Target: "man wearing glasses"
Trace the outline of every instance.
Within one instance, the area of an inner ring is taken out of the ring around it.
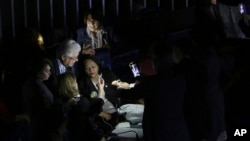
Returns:
[[[51,58],[52,64],[53,62],[52,74],[50,78],[47,83],[48,85],[51,89],[53,91],[56,79],[56,77],[60,74],[65,73],[63,72],[69,71],[76,75],[78,74],[78,71],[76,62],[78,61],[78,57],[81,50],[81,47],[79,43],[72,39],[68,39],[64,41],[63,41],[59,47],[57,48],[55,56],[52,56]]]
[[[78,60],[78,56],[81,49],[80,45],[74,40],[70,39],[69,39],[62,42],[61,46],[58,47],[56,53],[56,59],[52,62],[54,62],[54,73],[57,75],[61,74],[67,71],[70,71],[75,74],[78,73],[75,71],[77,71],[75,67],[76,66],[75,64]]]

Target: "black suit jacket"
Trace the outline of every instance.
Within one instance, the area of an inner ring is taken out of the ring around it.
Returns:
[[[119,90],[116,89],[116,87],[111,85],[112,81],[119,79],[117,77],[112,71],[108,70],[104,70],[102,73],[102,78],[104,79],[105,83],[104,89],[106,98],[115,106],[119,106]],[[87,76],[80,77],[78,81],[79,87],[81,94],[85,95],[88,99],[91,99],[91,96],[90,96],[92,92],[96,92],[97,93],[98,91],[92,82]]]

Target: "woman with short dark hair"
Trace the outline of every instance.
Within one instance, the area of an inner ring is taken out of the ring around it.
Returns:
[[[86,56],[96,56],[101,62],[102,67],[107,68],[111,68],[110,53],[113,35],[112,31],[110,27],[104,27],[102,19],[103,19],[103,17],[100,12],[95,9],[89,9],[85,12],[84,17],[84,22],[85,26],[78,29],[77,31],[76,40],[82,47],[81,55]]]

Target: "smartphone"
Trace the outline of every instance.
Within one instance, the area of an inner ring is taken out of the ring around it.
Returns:
[[[140,72],[138,68],[136,63],[132,62],[130,62],[129,65],[130,68],[133,74],[133,75],[135,78],[140,76]]]

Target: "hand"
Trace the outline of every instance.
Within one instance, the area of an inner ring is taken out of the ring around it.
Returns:
[[[86,55],[86,54],[94,56],[92,55],[95,55],[95,50],[93,49],[89,46],[90,47],[84,48],[84,46],[81,52],[81,53]]]
[[[84,49],[91,48],[91,44],[89,43],[87,43],[85,42],[82,47],[82,49]]]
[[[103,89],[105,84],[105,82],[103,78],[99,78],[98,82],[99,86],[99,89]]]
[[[116,80],[111,83],[114,87],[115,86],[119,88],[126,89],[130,89],[130,87],[129,83],[120,81],[121,80]]]
[[[105,93],[104,88],[105,82],[103,78],[99,78],[98,83],[98,97],[103,99],[104,101],[105,97]]]
[[[111,114],[104,112],[102,112],[98,115],[108,121],[109,120],[112,118]]]

